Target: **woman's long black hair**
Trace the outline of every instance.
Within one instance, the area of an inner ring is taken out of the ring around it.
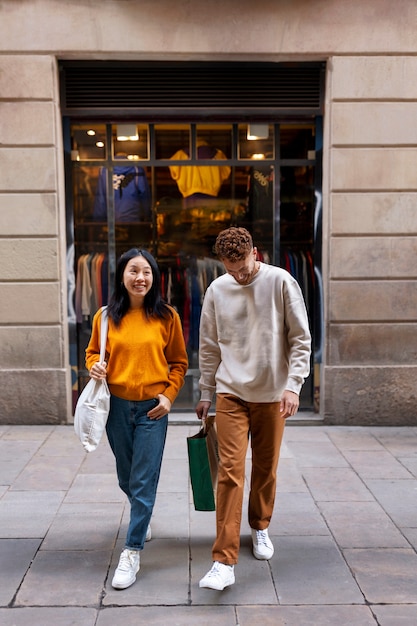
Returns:
[[[115,286],[108,305],[108,314],[117,326],[118,326],[130,307],[130,302],[128,293],[123,284],[123,276],[126,266],[130,260],[138,256],[143,256],[149,264],[151,268],[153,276],[153,283],[151,288],[145,297],[144,303],[146,315],[162,318],[167,318],[171,313],[169,306],[163,301],[161,291],[161,277],[159,268],[155,259],[150,252],[144,249],[133,248],[122,254],[117,263],[115,277]]]

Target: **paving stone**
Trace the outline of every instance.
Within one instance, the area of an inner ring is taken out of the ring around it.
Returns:
[[[406,479],[411,478],[410,473],[402,463],[386,450],[374,451],[348,451],[344,453],[345,457],[361,478],[394,479]]]
[[[55,430],[56,426],[42,425],[19,425],[13,426],[6,427],[6,431],[2,435],[2,440],[9,441],[37,441],[43,443]],[[67,428],[67,433],[69,433],[69,427],[64,427]]]
[[[417,620],[417,604],[411,605],[402,605],[380,606],[372,606],[370,607],[377,618],[379,626],[416,626]]]
[[[310,444],[314,443],[314,446],[322,442],[327,443],[330,441],[326,429],[321,427],[315,428],[308,426],[297,426],[293,428],[286,428],[284,434],[284,443],[289,446],[287,447],[291,453],[293,442],[305,442]]]
[[[313,442],[287,441],[287,445],[292,453],[296,458],[298,467],[302,468],[309,467],[348,467],[347,462],[334,444],[329,441],[320,442],[312,444]]]
[[[64,503],[61,507],[49,529],[42,546],[42,550],[106,550],[110,551],[114,549],[124,506],[120,503],[95,503],[89,506],[79,503]]]
[[[66,491],[53,492],[23,491],[9,491],[5,493],[0,501],[0,526],[2,538],[39,538],[45,536],[66,494]]]
[[[187,437],[199,431],[200,422],[196,417],[196,423],[195,427],[185,426],[173,426],[169,425],[166,443],[164,453],[164,459],[177,459],[182,460],[187,459]]]
[[[12,602],[17,590],[29,567],[41,543],[41,538],[37,539],[0,539],[0,563],[2,564],[0,568],[0,606],[5,606]],[[2,620],[0,615],[0,623],[5,624]]]
[[[158,487],[158,492],[164,493],[167,492],[179,492],[188,493],[189,477],[189,471],[188,460],[184,459],[169,459],[164,457],[162,462],[161,471]]]
[[[111,451],[106,438],[103,438],[97,449],[92,452],[83,454],[83,460],[79,470],[79,474],[107,474],[112,477],[117,484],[117,479],[115,459]]]
[[[277,474],[277,493],[306,493],[308,490],[302,475],[297,465],[296,459],[292,458],[283,458],[281,454]]]
[[[357,606],[353,605],[345,606],[312,606],[292,607],[283,606],[269,607],[256,607],[238,606],[237,609],[238,626],[334,626],[338,624],[341,626],[376,626],[375,621],[369,608],[364,606]]]
[[[217,626],[236,626],[235,612],[234,607],[198,606],[184,606],[166,607],[156,606],[154,607],[141,607],[109,608],[100,613],[96,626],[112,626],[121,624],[125,626],[151,625],[156,626],[211,626],[214,624]]]
[[[151,522],[155,537],[160,538],[188,538],[190,533],[190,521],[188,493],[161,493],[158,491]]]
[[[347,451],[376,451],[383,450],[383,446],[374,435],[372,430],[368,430],[361,427],[326,427],[325,431],[329,438],[345,455]]]
[[[12,486],[12,490],[25,491],[33,490],[38,491],[59,491],[68,490],[72,484],[78,472],[81,462],[80,457],[73,457],[41,456],[37,454],[29,461]]]
[[[72,502],[82,502],[86,503],[103,502],[125,502],[126,496],[119,488],[116,475],[100,474],[78,474],[68,491],[65,500],[67,503]]]
[[[111,587],[111,581],[125,543],[119,541],[113,555],[109,577],[106,584],[106,593],[103,599],[103,605],[119,606],[130,605],[187,605],[189,596],[189,547],[188,540],[178,539],[153,539],[146,543],[141,555],[141,566],[135,583],[129,588],[122,590],[116,590]]]
[[[84,551],[39,551],[36,556],[16,596],[15,606],[65,606],[98,607],[102,594],[103,586],[108,570],[111,552],[107,551]]]
[[[416,441],[417,437],[417,427],[396,427],[386,428],[376,427],[373,430],[375,436],[386,449],[395,457],[412,456],[417,457]]]
[[[417,478],[417,458],[415,457],[405,457],[401,456],[397,458],[401,464],[416,478]]]
[[[303,476],[313,496],[316,501],[351,501],[355,502],[362,501],[372,501],[373,497],[367,488],[356,474],[351,468],[340,468],[336,467],[328,468],[319,468],[303,467]]]
[[[327,524],[339,546],[343,548],[349,547],[354,548],[386,547],[405,548],[409,547],[408,542],[379,504],[375,502],[358,502],[354,503],[350,502],[320,502],[319,505]]]
[[[363,597],[357,585],[336,544],[331,537],[321,536],[295,536],[278,537],[275,543],[275,553],[270,563],[280,604],[314,605],[341,604],[363,604]]]
[[[57,426],[52,431],[48,437],[44,440],[39,450],[38,455],[52,457],[57,456],[61,458],[68,456],[69,457],[82,459],[86,454],[84,449],[80,441],[71,427],[65,426]]]
[[[395,524],[400,527],[416,527],[417,521],[417,479],[411,479],[407,480],[365,480],[366,484],[376,499],[390,516]]]
[[[269,535],[328,535],[329,531],[317,506],[313,499],[309,493],[281,493],[277,495],[274,512],[269,528]]]
[[[9,439],[7,442],[4,438],[0,440],[0,485],[10,486],[14,483],[32,457],[39,447],[39,441],[15,441],[12,446]]]
[[[95,626],[97,618],[98,610],[90,608],[72,607],[60,608],[62,607],[47,607],[43,608],[31,607],[29,608],[14,608],[11,610],[0,609],[0,623],[4,626],[44,626],[48,625],[55,626],[74,626],[78,625],[87,626]]]
[[[401,530],[404,535],[411,545],[417,550],[417,527],[413,528],[406,528],[402,527]]]
[[[222,592],[205,588],[199,588],[199,580],[205,575],[212,565],[210,554],[211,546],[208,550],[199,545],[193,543],[193,553],[191,583],[191,601],[193,605],[229,605],[252,604],[256,605],[271,604],[277,604],[278,600],[273,581],[271,568],[268,561],[259,561],[254,558],[248,545],[241,547],[238,563],[235,567],[235,584],[221,591]]]
[[[417,581],[416,577],[417,567],[417,555],[413,549],[398,549],[380,548],[382,549],[354,550],[348,549],[343,551],[344,555],[367,602],[373,604],[404,604],[417,603]]]

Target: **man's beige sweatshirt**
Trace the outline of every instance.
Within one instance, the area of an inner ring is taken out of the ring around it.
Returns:
[[[299,394],[303,383],[310,371],[311,338],[305,303],[299,284],[286,270],[260,262],[260,268],[248,285],[241,285],[229,274],[221,275],[209,285],[204,298],[201,315],[199,360],[201,400],[212,400],[214,392],[232,394],[247,402],[279,402],[285,389]]]

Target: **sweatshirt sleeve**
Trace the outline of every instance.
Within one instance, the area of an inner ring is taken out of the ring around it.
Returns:
[[[299,394],[305,379],[309,376],[310,370],[311,338],[307,313],[302,292],[296,280],[292,278],[284,283],[285,320],[287,329],[288,353],[288,378],[285,388]]]
[[[221,358],[216,326],[216,320],[211,288],[209,287],[206,292],[204,299],[201,313],[200,328],[199,366],[200,372],[199,388],[200,387],[202,401],[211,401],[216,388],[216,384],[215,377]]]

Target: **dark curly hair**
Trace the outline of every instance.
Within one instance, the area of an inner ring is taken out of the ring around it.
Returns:
[[[251,234],[244,227],[231,227],[222,231],[221,231],[217,237],[214,247],[214,251],[220,260],[225,259],[231,262],[236,262],[246,258],[253,248],[253,242]]]

